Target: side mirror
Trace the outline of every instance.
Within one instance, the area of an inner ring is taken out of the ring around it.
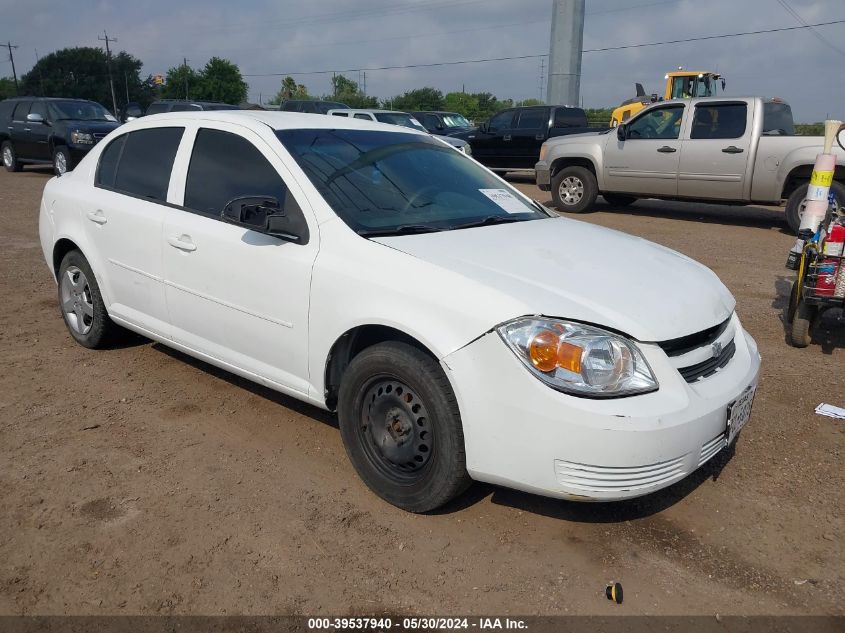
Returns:
[[[38,113],[28,113],[25,121],[32,123],[44,123],[44,119],[42,115]]]
[[[445,128],[442,124],[438,124],[436,127],[437,130],[444,130]]]
[[[479,129],[482,133],[486,133],[490,132],[489,123],[485,121],[486,122],[481,122],[479,125]]]
[[[277,199],[271,196],[244,196],[228,201],[221,214],[221,219],[226,222],[288,241],[297,242],[304,242],[307,235],[307,227],[303,233],[304,219],[290,216],[281,208]]]
[[[627,139],[627,127],[624,123],[617,126],[616,131],[617,139],[623,142]]]
[[[845,125],[840,127],[840,128],[837,134],[837,142],[841,148],[845,151]]]

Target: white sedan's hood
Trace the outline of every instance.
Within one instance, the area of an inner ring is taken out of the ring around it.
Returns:
[[[524,306],[524,313],[575,319],[621,331],[641,341],[662,341],[680,337],[706,329],[727,319],[734,310],[735,300],[713,272],[685,256],[650,242],[615,231],[573,220],[554,218],[549,219],[426,234],[377,238],[380,243],[472,280],[485,287],[484,299],[494,301],[497,295],[510,306],[515,301]],[[475,310],[497,313],[499,306],[479,306]]]

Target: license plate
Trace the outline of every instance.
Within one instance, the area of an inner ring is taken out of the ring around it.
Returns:
[[[755,387],[749,386],[740,397],[729,405],[727,411],[727,446],[731,445],[741,430],[748,421],[750,417],[755,393]]]

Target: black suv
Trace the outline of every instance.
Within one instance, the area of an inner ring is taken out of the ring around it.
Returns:
[[[417,111],[409,113],[417,120],[432,134],[449,136],[460,133],[469,131],[475,129],[464,116],[458,113],[441,111]]]
[[[56,98],[15,97],[0,102],[0,151],[6,171],[21,171],[23,164],[52,164],[56,174],[60,175],[72,169],[85,154],[100,140],[121,124],[101,104],[89,100]]]
[[[170,112],[197,111],[220,110],[240,110],[239,106],[217,102],[197,101],[169,99],[163,99],[152,102],[146,110],[145,115],[149,115]]]
[[[323,114],[327,114],[329,110],[336,109],[349,109],[348,105],[341,103],[328,101],[312,100],[288,100],[283,103],[280,108],[281,111],[309,113]]]
[[[587,115],[582,108],[568,106],[528,106],[505,109],[492,116],[489,121],[483,123],[475,130],[453,134],[453,136],[470,142],[473,158],[492,169],[506,170],[532,170],[539,159],[540,150],[543,143],[550,138],[560,136],[592,132],[608,131],[608,127],[594,128],[589,127]]]

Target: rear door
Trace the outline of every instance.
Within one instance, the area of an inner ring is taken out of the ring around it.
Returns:
[[[188,167],[180,176],[183,197],[167,211],[162,241],[167,303],[175,341],[212,359],[264,380],[303,393],[307,392],[307,325],[311,271],[318,247],[317,230],[303,193],[275,151],[257,133],[235,124],[203,122],[191,147],[181,153],[177,163]],[[272,196],[289,215],[303,214],[311,229],[311,239],[303,243],[289,242],[222,221],[219,217],[227,203],[241,196]]]
[[[727,102],[700,102],[693,105],[692,121],[686,139],[682,140],[678,182],[678,194],[682,196],[740,201],[748,198],[744,191],[747,180],[748,157],[751,145],[753,109],[745,101]]]
[[[170,337],[163,284],[162,253],[162,231],[173,164],[184,130],[180,125],[137,130],[120,136],[109,142],[100,156],[93,188],[83,211],[83,220],[98,260],[93,269],[105,271],[98,279],[105,285],[111,314],[143,329],[164,337]]]
[[[675,196],[678,190],[678,173],[681,143],[679,139],[685,104],[674,103],[649,108],[625,125],[626,139],[621,142],[613,132],[605,147],[604,162],[604,191],[630,193],[661,196]]]
[[[510,145],[512,149],[514,160],[513,166],[532,170],[539,159],[540,149],[548,133],[550,121],[550,107],[530,107],[520,109],[515,120],[511,133]]]

